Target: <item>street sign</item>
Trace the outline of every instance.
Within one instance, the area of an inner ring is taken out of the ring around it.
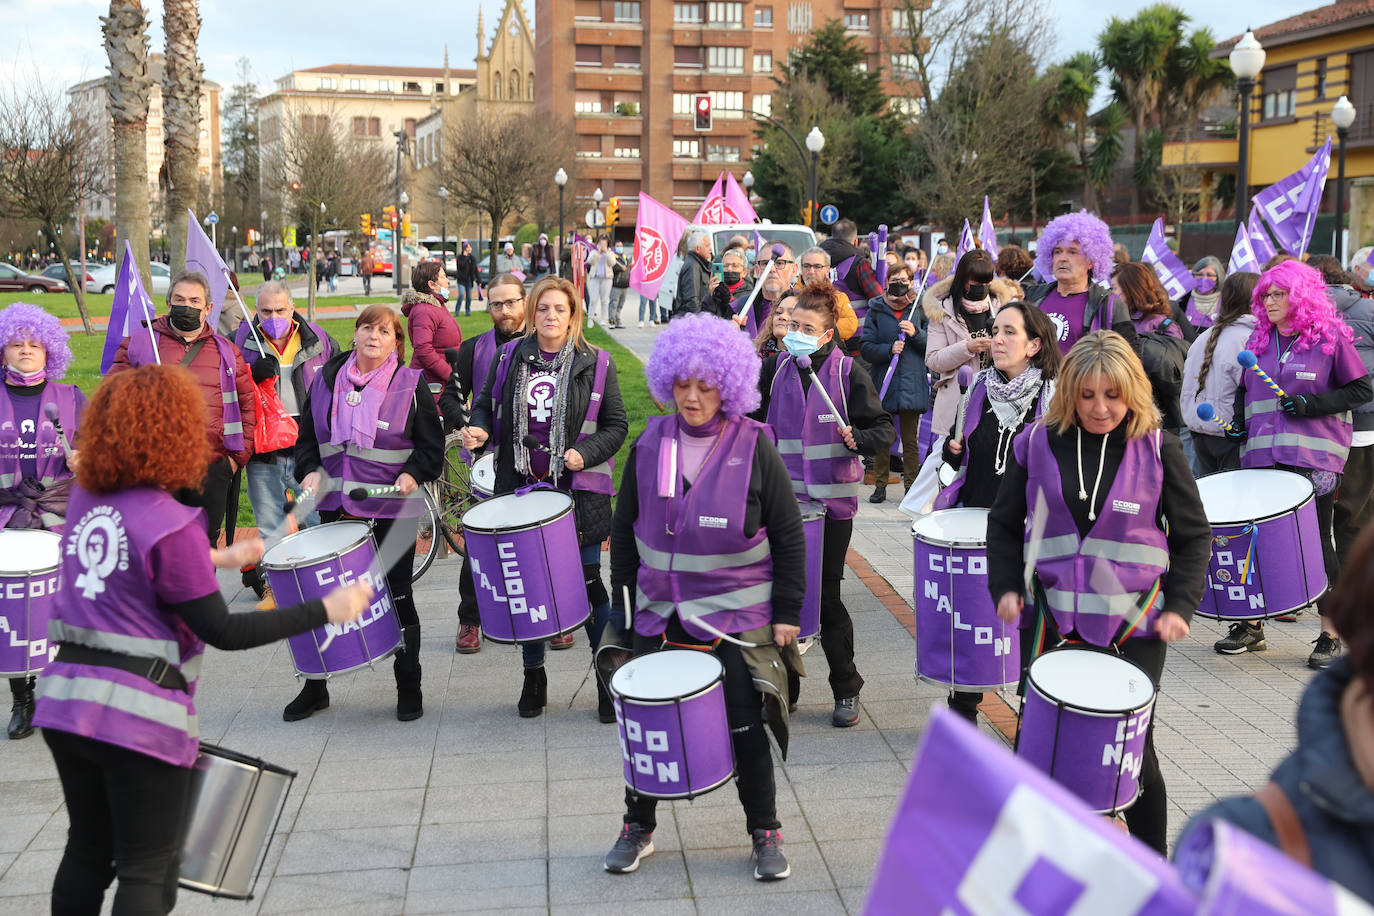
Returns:
[[[839,218],[839,213],[838,208],[834,205],[826,205],[820,208],[819,215],[821,222],[827,225],[833,225]]]
[[[599,208],[594,208],[587,210],[584,219],[585,224],[590,228],[599,228],[605,225],[605,217]]]
[[[206,216],[206,222],[210,225],[216,225],[219,221],[219,215],[213,211]]]
[[[297,243],[297,232],[296,227],[284,227],[281,232],[283,244],[287,246],[295,246]]]

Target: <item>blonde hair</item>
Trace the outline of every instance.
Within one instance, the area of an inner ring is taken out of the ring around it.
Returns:
[[[1152,388],[1139,359],[1125,338],[1113,331],[1095,331],[1085,335],[1074,344],[1058,371],[1056,391],[1044,418],[1045,424],[1062,435],[1079,424],[1076,411],[1078,399],[1087,379],[1098,374],[1105,378],[1110,386],[1118,391],[1128,410],[1126,420],[1126,437],[1133,440],[1144,436],[1160,426],[1160,417],[1153,400]]]
[[[574,349],[588,349],[583,328],[583,310],[582,301],[573,283],[565,278],[553,276],[546,276],[535,283],[525,298],[525,337],[536,335],[536,324],[535,319],[537,304],[544,293],[553,290],[565,294],[570,306],[570,333],[574,341]]]

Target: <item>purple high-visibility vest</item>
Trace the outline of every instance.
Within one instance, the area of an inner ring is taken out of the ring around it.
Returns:
[[[45,415],[44,410],[48,404],[56,405],[59,419],[69,442],[75,443],[81,415],[86,405],[86,398],[75,385],[48,381],[37,397],[40,402],[36,430],[38,483],[45,488],[75,475],[69,467],[54,425]],[[9,446],[15,445],[21,436],[16,424],[14,406],[7,389],[0,385],[0,443]],[[21,481],[20,464],[14,448],[0,449],[0,489],[14,489]],[[44,514],[44,527],[51,530],[62,524],[62,517]],[[13,507],[0,508],[0,528],[12,511]]]
[[[474,342],[472,370],[472,390],[469,394],[468,403],[470,407],[480,394],[488,375],[496,354],[496,335],[493,329],[478,336]]]
[[[490,440],[499,452],[501,444],[501,427],[505,410],[505,390],[514,351],[523,338],[516,338],[502,346],[492,392],[493,414],[493,428]],[[596,362],[588,408],[577,437],[578,443],[598,431],[597,421],[603,398],[610,359],[609,352],[596,348]],[[613,478],[614,458],[609,458],[604,463],[591,467],[586,467],[581,471],[569,472],[568,489],[597,493],[612,496],[615,492]],[[568,392],[559,392],[557,396],[567,398]],[[519,391],[514,396],[524,396]]]
[[[215,332],[210,337],[218,355],[220,388],[222,396],[222,441],[227,452],[234,453],[241,451],[245,448],[241,412],[235,380],[235,349],[231,341]],[[135,368],[157,363],[158,359],[153,349],[152,335],[136,333],[129,337],[127,356],[130,366]]]
[[[356,487],[392,486],[413,453],[415,443],[404,434],[415,403],[415,397],[422,370],[398,366],[392,375],[378,414],[378,427],[372,448],[364,448],[351,441],[343,444],[331,444],[330,415],[334,393],[326,387],[324,373],[317,374],[312,382],[310,402],[323,470],[341,485],[319,498],[318,508],[322,510],[342,510],[350,515],[362,518],[415,517],[423,511],[423,501],[392,494],[355,500],[348,494]],[[341,368],[334,385],[349,385]]]
[[[983,417],[987,400],[986,372],[991,370],[986,370],[977,375],[969,387],[968,398],[962,408],[965,419],[963,428],[965,445],[972,440],[973,434]],[[933,504],[933,509],[937,510],[960,506],[959,498],[963,483],[966,479],[969,465],[969,457],[966,453],[955,478],[948,486],[941,490]],[[1040,391],[1037,397],[1037,408],[1035,419],[1039,419],[1048,407],[1050,385],[1042,381]]]
[[[55,643],[71,643],[164,662],[181,673],[188,685],[188,691],[159,687],[144,676],[110,668],[53,661],[39,679],[34,724],[106,742],[182,767],[191,767],[198,755],[198,734],[194,697],[204,644],[181,619],[158,608],[150,564],[151,551],[161,539],[193,523],[200,536],[200,549],[205,550],[203,510],[182,505],[165,491],[146,487],[109,494],[92,494],[74,485],[68,508],[69,523],[62,553],[61,583],[62,599],[55,605],[47,636]],[[206,583],[207,593],[217,587],[212,577]]]
[[[778,449],[788,470],[795,494],[825,503],[828,517],[839,521],[856,516],[863,469],[861,458],[845,445],[839,427],[849,425],[847,407],[852,359],[835,348],[818,368],[813,362],[814,382],[804,398],[799,370],[790,354],[780,352],[771,389],[767,421],[776,433]],[[816,388],[817,383],[821,384],[842,414],[837,419],[831,415],[829,406]]]
[[[1143,593],[1148,592],[1168,567],[1168,542],[1157,522],[1163,479],[1160,430],[1126,443],[1124,456],[1110,488],[1102,512],[1082,539],[1066,502],[1060,470],[1049,444],[1047,427],[1039,420],[1019,433],[1013,444],[1016,460],[1027,470],[1027,502],[1033,508],[1026,521],[1026,540],[1030,539],[1037,493],[1043,492],[1047,514],[1036,571],[1051,613],[1063,635],[1075,630],[1080,638],[1096,646],[1107,646],[1114,639],[1123,621],[1136,616]],[[1154,621],[1164,603],[1160,594],[1132,636],[1155,637]]]
[[[745,515],[756,444],[764,425],[744,417],[726,421],[714,448],[696,476],[699,485],[683,489],[676,416],[652,417],[636,446],[638,516],[633,527],[639,555],[635,631],[649,637],[663,632],[671,615],[677,614],[692,637],[709,641],[717,635],[693,621],[699,618],[721,632],[734,634],[770,623],[773,566],[765,527],[750,536],[744,534]],[[672,487],[672,499],[660,494],[660,481]]]
[[[1216,309],[1211,315],[1205,315],[1198,310],[1195,303],[1195,298],[1190,295],[1188,305],[1186,311],[1186,315],[1189,321],[1199,332],[1213,325],[1215,321],[1216,314],[1219,309],[1219,298]]]
[[[1295,467],[1343,473],[1354,430],[1350,412],[1320,417],[1294,417],[1283,412],[1274,393],[1251,370],[1244,373],[1246,426],[1249,433],[1241,458],[1242,468],[1259,468],[1282,464]],[[1281,363],[1275,345],[1258,355],[1258,365],[1290,396],[1324,393],[1336,387],[1332,378],[1334,359],[1316,345],[1302,352],[1293,347]]]

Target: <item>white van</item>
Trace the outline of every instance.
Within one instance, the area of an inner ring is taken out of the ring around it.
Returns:
[[[657,298],[659,313],[663,314],[671,309],[676,293],[678,277],[687,248],[687,240],[698,230],[709,232],[712,240],[713,273],[718,277],[720,256],[733,237],[742,236],[748,241],[750,254],[756,249],[766,253],[774,242],[782,242],[790,248],[795,258],[799,258],[803,252],[817,244],[816,236],[812,229],[802,224],[746,223],[689,225],[685,231],[659,290]]]

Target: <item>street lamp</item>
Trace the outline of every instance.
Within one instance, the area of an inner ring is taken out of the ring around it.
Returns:
[[[558,220],[559,226],[558,243],[560,262],[562,250],[564,231],[564,188],[568,180],[568,176],[564,169],[560,166],[555,173],[554,180],[558,188],[559,198],[559,213]]]
[[[449,196],[449,192],[446,187],[441,185],[438,189],[437,193],[441,200],[441,263],[445,275],[447,272],[446,231],[446,203]]]
[[[1343,94],[1334,105],[1331,114],[1331,118],[1337,129],[1339,146],[1336,209],[1336,230],[1337,236],[1336,253],[1341,265],[1345,267],[1345,238],[1343,229],[1345,201],[1345,147],[1348,131],[1356,117],[1356,109]]]
[[[818,163],[819,155],[825,144],[825,138],[818,126],[814,126],[805,138],[806,147],[811,152],[809,181],[810,199],[808,207],[808,225],[814,225],[816,213],[818,192]]]
[[[1247,30],[1228,55],[1230,66],[1237,78],[1237,86],[1240,96],[1239,141],[1236,193],[1235,220],[1237,229],[1245,221],[1249,203],[1248,184],[1248,169],[1250,105],[1249,99],[1257,77],[1262,71],[1266,56],[1264,49],[1255,37],[1253,31]]]
[[[593,221],[593,228],[599,230],[601,222],[600,209],[601,203],[603,199],[603,194],[602,190],[599,186],[594,189],[592,197],[594,202],[596,217]]]
[[[233,270],[237,270],[238,249],[237,248],[237,237],[238,229],[236,225],[231,225],[231,234],[233,246],[233,250],[231,260]]]
[[[399,226],[400,208],[408,202],[408,197],[402,189],[401,185],[402,177],[402,156],[408,154],[408,134],[406,130],[402,129],[392,132],[397,142],[395,165],[395,192],[398,203],[397,214],[398,226],[392,230],[393,255],[393,285],[398,297],[401,291],[401,252]]]

